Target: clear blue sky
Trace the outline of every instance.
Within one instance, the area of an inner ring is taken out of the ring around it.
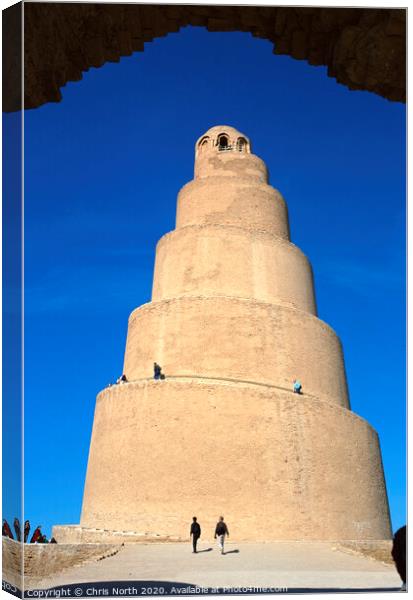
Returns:
[[[310,258],[314,270],[319,316],[333,327],[343,342],[352,408],[379,432],[394,530],[405,521],[405,107],[365,92],[351,92],[326,76],[326,69],[272,54],[271,43],[240,33],[208,33],[204,29],[189,28],[146,45],[144,52],[86,73],[82,82],[68,84],[63,90],[63,102],[25,113],[26,205],[25,423],[26,518],[43,525],[49,535],[51,525],[79,522],[96,393],[121,373],[128,316],[134,308],[150,299],[155,245],[160,236],[174,228],[177,191],[193,176],[193,148],[195,140],[212,125],[232,124],[251,138],[254,152],[265,160],[269,168],[271,184],[283,193],[289,208],[292,240]],[[9,506],[3,515],[12,521],[14,509]]]

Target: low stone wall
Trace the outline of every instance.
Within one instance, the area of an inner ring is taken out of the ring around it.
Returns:
[[[339,542],[334,548],[340,551],[365,556],[387,564],[394,564],[391,553],[392,545],[392,540],[378,540],[376,541],[370,541],[360,542],[356,541],[352,542]]]
[[[95,544],[91,543],[65,544],[22,544],[4,537],[2,541],[3,557],[3,579],[23,590],[23,584],[21,576],[22,556],[22,550],[24,554],[24,588],[29,589],[35,587],[36,583],[42,579],[57,574],[70,567],[77,566],[91,560],[98,560],[112,556],[120,551],[121,545],[107,544],[103,543]]]
[[[40,579],[60,572],[66,568],[79,565],[90,560],[96,560],[106,558],[115,554],[120,550],[121,546],[115,547],[112,544],[32,544],[24,546],[24,571],[25,577]]]
[[[118,544],[142,542],[148,543],[155,542],[176,542],[187,541],[175,536],[167,536],[154,533],[141,533],[130,531],[117,531],[94,528],[87,528],[76,525],[57,525],[53,527],[53,535],[59,544],[91,544],[95,543],[104,544]]]
[[[16,541],[2,536],[2,570],[3,580],[21,589],[23,588],[22,577],[22,570],[23,560],[22,551],[23,545]]]

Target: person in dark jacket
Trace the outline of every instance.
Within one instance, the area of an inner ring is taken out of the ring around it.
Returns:
[[[19,519],[16,517],[13,524],[16,535],[16,539],[17,541],[21,541],[21,528]]]
[[[29,520],[26,520],[24,526],[24,543],[27,543],[27,540],[30,532],[30,528],[31,528]]]
[[[407,529],[406,526],[402,526],[395,534],[393,540],[393,544],[391,553],[396,566],[396,568],[403,582],[402,590],[406,590],[406,533]]]
[[[14,539],[14,537],[10,527],[6,519],[3,519],[2,530],[2,536],[9,537],[10,539]]]
[[[218,544],[221,551],[221,554],[224,554],[224,546],[225,536],[229,536],[229,532],[227,526],[224,521],[224,517],[222,515],[219,519],[219,521],[216,526],[214,538],[217,539],[218,537]]]
[[[154,378],[155,380],[159,380],[162,379],[161,367],[155,361],[154,366]]]
[[[193,517],[193,521],[191,525],[190,532],[190,536],[192,536],[193,552],[193,553],[197,553],[197,542],[201,535],[201,528],[198,522],[197,521],[197,517]]]

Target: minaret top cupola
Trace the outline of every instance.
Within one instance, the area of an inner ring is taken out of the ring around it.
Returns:
[[[263,161],[251,153],[251,146],[249,138],[234,128],[226,125],[216,126],[211,128],[197,140],[195,147],[195,178],[199,178],[213,176],[235,176],[239,177],[243,171],[243,176],[257,178],[262,181],[267,181],[267,171]]]
[[[230,126],[214,126],[208,130],[205,134],[198,139],[195,150],[196,154],[196,158],[201,154],[207,153],[228,152],[238,152],[249,153],[251,152],[250,141],[246,136]]]

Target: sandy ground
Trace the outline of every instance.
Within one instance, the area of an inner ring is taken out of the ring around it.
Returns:
[[[395,590],[400,588],[401,581],[394,567],[369,558],[348,554],[335,549],[330,543],[279,542],[259,543],[244,543],[227,542],[224,555],[220,554],[214,541],[201,541],[198,554],[193,554],[189,543],[149,544],[129,544],[124,546],[117,555],[98,561],[92,561],[80,566],[68,569],[62,573],[36,583],[36,588],[47,588],[68,584],[88,582],[127,581],[146,582],[177,582],[194,586],[213,587],[240,587],[244,586],[286,588],[290,591],[343,590]],[[29,580],[25,589],[32,587]]]

